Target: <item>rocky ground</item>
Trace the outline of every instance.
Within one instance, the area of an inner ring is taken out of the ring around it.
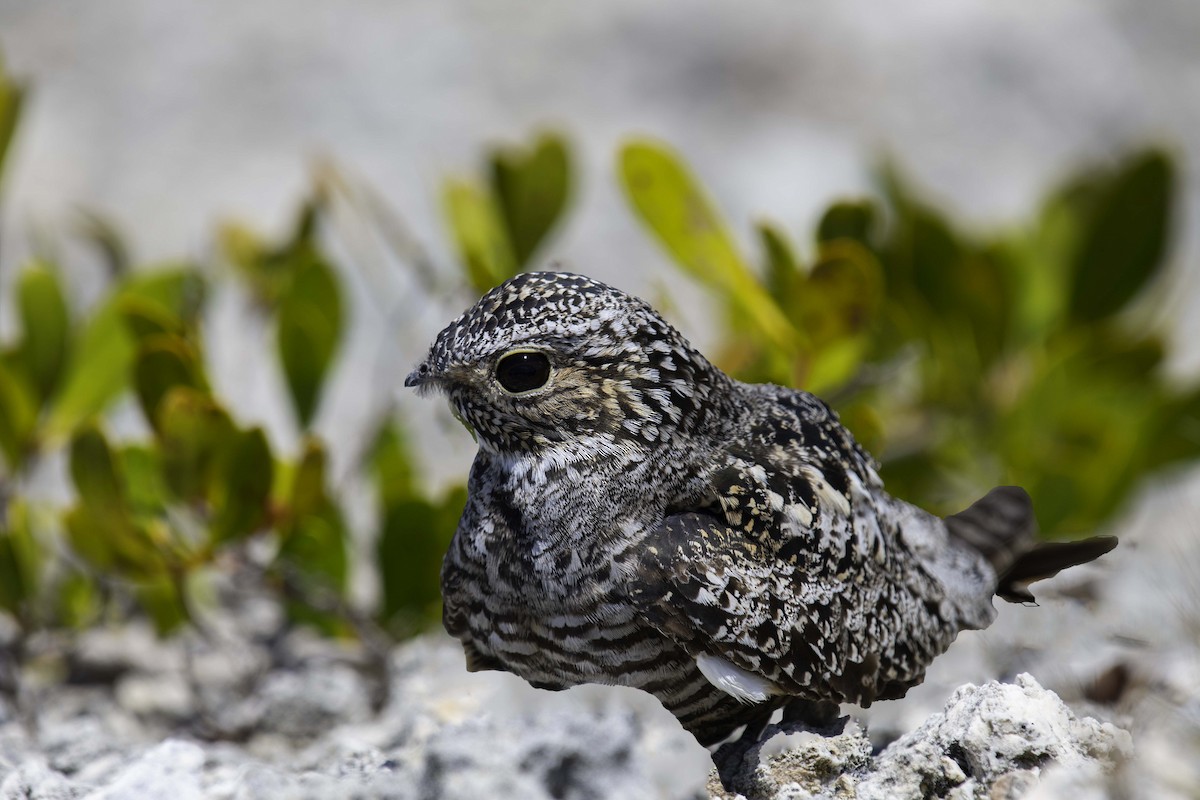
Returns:
[[[1,798],[395,798],[694,798],[725,795],[708,755],[651,698],[633,690],[586,686],[562,693],[541,692],[506,674],[466,674],[456,643],[434,635],[397,648],[389,657],[390,693],[377,712],[370,706],[379,689],[363,656],[302,634],[220,648],[191,637],[164,645],[139,628],[87,633],[69,659],[74,683],[29,689],[37,705],[25,717],[6,706],[0,732]],[[1132,754],[1130,735],[1113,724],[1075,715],[1057,696],[1023,673],[1014,684],[964,685],[925,723],[875,756],[862,724],[848,716],[827,732],[783,731],[773,726],[731,773],[730,789],[749,798],[854,797],[858,798],[1021,797],[1027,790],[1088,789],[1102,796],[1114,773]]]
[[[1114,772],[1134,754],[1129,733],[1111,724],[1075,715],[1054,693],[1042,688],[1032,676],[1023,673],[1011,684],[993,682],[981,686],[963,685],[950,697],[944,709],[873,757],[870,740],[860,723],[848,717],[834,731],[790,732],[770,727],[761,741],[747,753],[741,768],[732,775],[731,788],[749,798],[857,798],[866,799],[950,797],[1018,798],[1037,790],[1043,797],[1105,795],[1114,781]],[[710,779],[709,790],[716,797],[727,793],[719,783]]]
[[[825,732],[770,729],[760,743],[727,767],[728,791],[717,780],[711,759],[652,698],[633,690],[591,685],[559,693],[535,690],[505,673],[468,674],[456,643],[433,634],[375,654],[298,631],[280,634],[278,610],[268,598],[244,599],[236,614],[214,615],[204,630],[161,642],[144,628],[94,629],[69,642],[48,637],[29,642],[20,697],[0,701],[0,798],[418,798],[698,798],[739,794],[746,798],[1194,797],[1200,788],[1200,685],[1196,607],[1187,601],[1199,551],[1189,526],[1161,531],[1162,509],[1196,508],[1194,493],[1176,489],[1152,493],[1130,519],[1124,546],[1103,565],[1055,580],[1039,594],[1040,608],[1005,606],[993,630],[963,636],[907,700],[854,710]]]
[[[34,731],[8,709],[0,732],[0,797],[7,798],[440,798],[694,798],[724,794],[708,756],[652,699],[631,690],[586,686],[559,694],[536,691],[506,674],[468,675],[454,642],[432,636],[396,649],[389,661],[393,692],[377,714],[369,707],[374,688],[360,659],[299,634],[277,644],[278,667],[262,673],[254,663],[266,654],[239,650],[209,651],[195,643],[190,669],[182,645],[163,646],[136,629],[87,635],[73,668],[114,677],[113,692],[101,684],[59,686],[40,695]],[[1039,787],[1090,788],[1102,794],[1113,770],[1132,754],[1129,734],[1110,723],[1077,717],[1054,695],[1025,674],[1014,683],[962,687],[923,725],[876,756],[860,722],[847,718],[830,734],[771,730],[734,773],[731,787],[749,798],[852,797],[872,798],[1022,796],[1048,768],[1051,777]]]

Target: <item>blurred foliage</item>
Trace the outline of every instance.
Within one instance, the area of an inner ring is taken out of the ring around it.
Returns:
[[[881,170],[879,197],[834,202],[803,241],[775,222],[754,226],[755,255],[745,253],[715,204],[678,155],[662,143],[637,139],[620,150],[617,173],[632,210],[682,272],[709,290],[725,327],[716,362],[742,380],[779,382],[823,394],[881,463],[890,490],[935,512],[957,511],[997,483],[1021,484],[1031,490],[1046,536],[1072,536],[1103,526],[1150,472],[1200,457],[1200,389],[1169,384],[1161,374],[1166,348],[1154,320],[1154,296],[1169,248],[1177,171],[1167,153],[1153,149],[1078,175],[1053,192],[1029,224],[997,234],[973,235],[916,195],[892,168]],[[319,182],[286,236],[275,242],[237,223],[218,231],[219,252],[273,335],[274,355],[303,439],[298,453],[287,457],[215,392],[206,357],[206,309],[219,273],[195,262],[136,269],[119,231],[97,214],[86,217],[81,233],[107,267],[108,289],[86,314],[74,310],[62,267],[49,257],[24,265],[11,292],[18,333],[0,352],[0,606],[25,633],[46,627],[76,627],[128,613],[143,613],[165,634],[196,618],[214,572],[250,565],[279,595],[290,619],[338,636],[362,631],[347,596],[353,549],[341,491],[330,478],[328,448],[314,431],[350,319],[348,274],[327,247],[332,182]],[[448,230],[458,251],[460,281],[477,294],[532,266],[567,209],[576,181],[565,139],[543,132],[526,147],[494,147],[481,178],[448,178],[441,196]],[[440,563],[466,499],[463,485],[431,494],[400,419],[371,420],[369,453],[356,468],[374,487],[375,559],[381,590],[374,623],[401,637],[438,623]],[[40,461],[63,455],[74,497],[67,507],[30,499],[26,488]],[[0,70],[0,165],[15,131],[23,89]],[[143,436],[114,438],[111,412],[123,397],[144,424]],[[392,241],[403,226],[379,221],[377,205],[371,215]]]
[[[394,633],[407,634],[440,622],[440,565],[466,502],[466,486],[455,487],[440,498],[432,498],[423,493],[415,474],[417,466],[400,429],[390,422],[378,432],[371,456],[371,464],[377,485],[379,511],[382,522],[376,549],[377,564],[381,573],[383,593],[380,616]]]
[[[1030,225],[997,235],[971,235],[924,201],[888,166],[881,172],[881,198],[836,202],[824,213],[803,252],[773,223],[758,224],[759,269],[739,253],[727,226],[676,153],[657,142],[636,141],[621,152],[619,175],[636,214],[680,268],[710,289],[728,324],[719,362],[739,378],[801,387],[828,397],[863,443],[881,459],[887,487],[900,496],[943,515],[963,508],[996,484],[1017,484],[1029,489],[1046,537],[1086,535],[1105,523],[1151,471],[1200,456],[1200,387],[1172,385],[1161,372],[1166,353],[1151,287],[1159,282],[1170,243],[1176,169],[1168,154],[1156,148],[1132,154],[1118,163],[1080,173],[1053,192]]]
[[[163,633],[190,619],[192,579],[215,563],[219,554],[255,536],[272,538],[275,552],[265,573],[274,580],[312,581],[339,594],[345,590],[347,530],[325,487],[324,456],[320,444],[310,442],[296,466],[275,457],[261,428],[239,426],[212,390],[206,371],[200,325],[209,281],[197,266],[186,265],[120,277],[85,321],[69,313],[56,267],[36,262],[20,273],[16,293],[22,336],[0,357],[0,441],[9,475],[18,476],[39,457],[65,444],[76,501],[62,514],[61,525],[73,558],[55,570],[57,598],[39,598],[44,582],[24,502],[9,502],[0,543],[0,568],[7,577],[2,606],[33,622],[32,608],[50,609],[37,622],[55,625],[90,618],[79,610],[79,598],[102,593],[81,587],[80,579],[123,585]],[[131,393],[151,435],[147,441],[113,444],[103,430],[105,411],[124,393]],[[307,290],[297,290],[318,260],[298,259],[278,315]],[[324,367],[307,365],[306,403],[313,403]],[[336,318],[337,294],[326,285],[320,315]],[[334,350],[336,333],[325,327],[325,350],[307,346],[314,360]],[[294,616],[338,627],[298,605]]]
[[[213,390],[207,372],[202,324],[212,278],[197,264],[176,264],[149,271],[131,270],[120,234],[98,216],[89,216],[83,232],[109,266],[110,287],[88,315],[72,313],[59,265],[42,260],[27,265],[17,276],[13,296],[20,336],[0,352],[0,451],[6,471],[0,477],[0,603],[27,631],[44,626],[77,626],[95,620],[102,604],[134,603],[166,634],[191,619],[206,573],[255,538],[267,542],[263,579],[286,587],[290,617],[335,633],[347,627],[327,601],[305,603],[304,597],[344,596],[348,572],[348,528],[328,485],[324,445],[310,437],[295,464],[274,454],[262,428],[241,426]],[[342,337],[342,310],[338,278],[314,236],[320,197],[305,205],[292,235],[280,245],[267,246],[245,230],[228,231],[224,240],[229,261],[274,319],[279,362],[300,424],[307,428],[319,407],[322,387]],[[23,480],[43,457],[64,449],[75,500],[61,511],[36,508],[20,494]],[[116,400],[131,394],[149,433],[145,441],[113,442],[105,432],[105,416]],[[0,146],[10,141],[20,90],[0,74]],[[57,533],[68,552],[54,545]]]
[[[227,258],[244,278],[263,307],[275,313],[277,349],[295,412],[302,426],[307,428],[313,421],[321,389],[334,358],[343,330],[343,314],[340,284],[332,265],[317,241],[318,220],[325,209],[325,197],[320,192],[303,206],[292,236],[280,245],[265,244],[254,232],[235,224],[227,225],[221,236]]]
[[[543,133],[528,148],[502,147],[491,152],[486,183],[462,178],[447,180],[443,194],[443,206],[449,229],[472,288],[480,294],[534,264],[531,259],[541,242],[553,228],[565,209],[571,193],[570,162],[566,141],[554,134]]]
[[[26,92],[24,85],[7,73],[3,60],[0,58],[0,179],[4,173],[3,168],[6,161],[6,156],[16,130],[21,106]]]

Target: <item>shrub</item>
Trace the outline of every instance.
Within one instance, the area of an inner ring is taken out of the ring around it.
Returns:
[[[1195,385],[1173,385],[1162,376],[1166,349],[1157,320],[1174,206],[1175,166],[1166,151],[1150,149],[1075,176],[1052,194],[1029,223],[1001,233],[969,233],[916,195],[894,169],[882,169],[878,196],[832,203],[802,248],[779,224],[758,223],[756,255],[744,254],[711,200],[676,153],[661,143],[635,139],[620,151],[617,171],[631,208],[679,270],[706,288],[725,326],[716,362],[742,380],[779,382],[820,392],[880,460],[890,490],[942,514],[960,509],[995,484],[1016,483],[1030,489],[1046,537],[1084,535],[1107,523],[1146,476],[1200,456],[1200,393]],[[0,606],[25,634],[44,627],[78,627],[106,617],[145,613],[165,635],[194,617],[210,573],[246,564],[282,597],[292,620],[337,635],[353,634],[363,621],[346,599],[350,535],[340,496],[329,480],[325,445],[312,429],[348,323],[344,270],[326,247],[331,181],[319,181],[284,241],[268,242],[243,226],[227,225],[218,236],[220,252],[274,331],[275,354],[304,443],[293,459],[275,453],[262,428],[242,425],[207,376],[203,315],[217,272],[190,262],[150,271],[130,269],[120,235],[94,217],[88,234],[111,264],[112,280],[102,300],[87,315],[72,314],[58,265],[46,258],[24,265],[13,292],[20,333],[0,354]],[[534,259],[563,218],[575,187],[569,148],[563,137],[544,132],[527,147],[490,151],[483,176],[447,180],[442,205],[459,258],[457,279],[477,293],[536,263]],[[403,421],[389,418],[371,432],[370,457],[359,467],[375,480],[381,601],[374,621],[401,636],[437,622],[439,563],[466,498],[461,485],[434,496],[419,478],[424,463],[406,444]],[[32,499],[27,490],[38,461],[65,452],[75,498],[65,507]],[[24,89],[0,71],[0,167],[14,132]],[[120,442],[107,433],[107,413],[121,397],[133,397],[147,435]],[[428,280],[428,265],[409,250],[401,255]]]

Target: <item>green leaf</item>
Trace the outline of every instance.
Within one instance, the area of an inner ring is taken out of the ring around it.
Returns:
[[[429,503],[420,499],[412,499],[387,509],[377,547],[377,562],[381,572],[383,599],[379,614],[382,621],[390,626],[391,621],[401,616],[406,617],[400,624],[416,629],[434,615],[432,611],[440,598],[437,572],[435,568],[437,546],[433,543],[436,509]]]
[[[992,433],[990,446],[1002,456],[1006,471],[1001,479],[1026,486],[1033,498],[1041,527],[1048,536],[1076,535],[1088,532],[1117,509],[1144,468],[1146,446],[1151,441],[1160,411],[1158,394],[1148,382],[1128,380],[1085,348],[1063,346],[1050,351],[1036,364],[1028,386]]]
[[[159,435],[164,478],[171,491],[179,498],[195,502],[205,499],[213,479],[213,472],[217,468],[218,456],[228,446],[235,434],[235,428],[228,415],[211,397],[190,387],[179,385],[168,390],[158,405],[156,429]]]
[[[804,282],[800,305],[800,324],[811,342],[818,347],[838,340],[856,336],[868,330],[881,303],[883,291],[883,276],[879,264],[871,253],[853,241],[841,241],[823,246],[818,260]]]
[[[281,542],[275,565],[288,576],[288,582],[301,591],[287,603],[287,613],[293,621],[312,625],[329,635],[341,635],[346,629],[345,620],[335,611],[345,593],[348,570],[348,532],[340,509],[330,500],[325,485],[325,452],[316,440],[309,440],[294,474],[290,500],[290,513],[280,530]]]
[[[157,429],[160,421],[159,410],[163,398],[175,387],[185,387],[204,394],[206,389],[197,355],[187,341],[177,336],[166,334],[148,336],[139,349],[135,366],[134,384],[139,403],[148,422]]]
[[[957,272],[963,263],[966,248],[944,218],[933,210],[917,205],[908,205],[897,222],[892,258],[903,265],[899,273],[911,279],[910,289],[926,302],[933,313],[957,313]]]
[[[277,341],[282,365],[296,412],[302,426],[306,428],[311,424],[318,404],[326,375],[339,345],[343,323],[340,290],[332,270],[323,260],[312,258],[299,265],[281,302],[278,323]]]
[[[57,388],[67,358],[70,332],[70,322],[67,307],[56,272],[45,265],[35,265],[23,271],[18,280],[16,291],[17,304],[22,322],[23,334],[20,346],[20,358],[28,372],[40,402],[45,402]]]
[[[290,519],[281,531],[282,539],[278,559],[305,580],[314,582],[314,586],[336,591],[339,596],[345,589],[347,573],[347,532],[341,512],[329,497],[326,485],[326,452],[317,440],[309,439],[293,478],[290,501]]]
[[[125,518],[128,514],[125,487],[118,472],[112,452],[104,435],[96,427],[86,426],[76,432],[70,443],[70,471],[76,490],[87,512],[98,518]]]
[[[57,582],[54,615],[56,623],[72,630],[78,630],[93,624],[100,611],[101,603],[94,580],[83,572],[72,568]]]
[[[377,547],[377,556],[384,596],[380,616],[383,622],[404,635],[436,623],[440,616],[440,565],[454,533],[466,501],[466,490],[460,486],[436,504],[421,498],[412,498],[385,505],[383,524]]]
[[[156,547],[146,529],[126,518],[98,517],[86,506],[77,506],[67,512],[64,518],[68,541],[73,551],[85,561],[101,576],[113,576],[136,581],[147,581],[163,576],[166,570],[162,552]]]
[[[15,133],[20,114],[21,107],[26,91],[24,85],[10,78],[2,62],[0,62],[0,178],[2,178],[7,153]]]
[[[63,519],[69,545],[74,553],[85,561],[93,570],[102,575],[111,573],[116,567],[117,558],[114,551],[113,538],[101,518],[92,515],[85,506],[76,506],[66,512]]]
[[[561,216],[570,194],[570,166],[567,145],[563,138],[547,132],[538,138],[531,149],[507,148],[494,151],[491,160],[492,190],[510,243],[514,266],[518,270],[528,264],[532,255]]]
[[[117,306],[120,315],[136,342],[140,343],[153,336],[169,335],[183,337],[187,332],[181,321],[175,314],[158,303],[143,297],[129,296],[121,299]]]
[[[1098,330],[1086,340],[1083,349],[1084,356],[1089,359],[1094,369],[1137,386],[1148,387],[1152,384],[1166,356],[1165,344],[1158,334],[1153,334],[1140,338],[1133,338],[1130,331]]]
[[[70,449],[70,472],[81,503],[67,513],[64,520],[72,549],[102,573],[112,572],[136,580],[149,580],[164,573],[165,566],[164,555],[147,531],[131,517],[126,483],[117,469],[117,462],[103,434],[93,427],[84,426],[72,438]]]
[[[282,569],[288,577],[289,592],[284,605],[289,622],[293,625],[309,625],[325,637],[340,638],[352,636],[354,632],[344,608],[346,557],[346,532],[339,520],[332,522],[324,517],[313,517],[294,527],[292,535],[285,541],[276,561],[276,569]]]
[[[203,279],[191,268],[183,268],[128,276],[107,299],[85,327],[72,351],[63,380],[63,387],[57,397],[46,425],[48,433],[53,436],[66,435],[81,423],[101,413],[130,383],[137,350],[126,312],[132,307],[144,310],[154,307],[156,316],[177,320],[171,327],[191,326],[202,308],[206,291]]]
[[[17,359],[0,358],[0,448],[11,472],[15,472],[21,465],[33,445],[37,424],[37,400],[35,392],[22,370],[15,369]]]
[[[31,528],[26,505],[18,500],[13,500],[8,504],[6,520],[0,520],[0,608],[9,612],[20,620],[27,619],[38,593],[44,556]]]
[[[1187,391],[1167,399],[1153,415],[1152,434],[1147,441],[1147,468],[1154,469],[1200,459],[1200,388],[1193,387]]]
[[[214,510],[213,528],[214,539],[218,542],[242,538],[265,526],[270,518],[270,494],[274,477],[274,464],[267,439],[260,427],[233,434],[222,454],[211,496],[211,504]]]
[[[136,349],[114,304],[106,303],[85,327],[74,349],[64,377],[63,385],[46,424],[49,433],[56,436],[70,433],[75,427],[101,413],[108,405],[128,384]]]
[[[120,448],[117,454],[119,469],[124,478],[124,483],[127,493],[129,509],[134,517],[147,520],[159,517],[169,502],[168,490],[163,477],[163,465],[160,451],[156,448],[139,445],[127,445]]]
[[[1166,152],[1151,150],[1130,159],[1107,185],[1088,216],[1071,266],[1072,282],[1070,309],[1072,317],[1081,322],[1091,322],[1111,315],[1122,309],[1154,276],[1162,266],[1170,234],[1171,209],[1176,179],[1174,165]]]
[[[437,508],[422,498],[414,498],[386,507],[377,548],[376,562],[380,568],[383,596],[380,617],[385,624],[402,614],[413,620],[432,617],[431,610],[440,598],[438,572],[435,567],[445,550],[439,553],[441,533],[437,528]]]
[[[874,246],[878,215],[878,210],[874,202],[867,200],[843,201],[835,203],[826,210],[818,224],[816,235],[819,244],[844,238],[851,239],[869,248]]]
[[[1012,279],[1006,270],[1007,265],[994,250],[973,248],[960,264],[953,281],[953,290],[957,298],[958,315],[967,321],[974,343],[978,361],[985,367],[991,364],[1008,346],[1018,311]]]
[[[347,549],[347,532],[340,513],[330,506],[322,514],[308,516],[296,521],[291,527],[280,548],[279,559],[295,569],[304,580],[313,582],[315,586],[333,591],[340,596],[345,590],[348,564]]]
[[[159,636],[164,637],[177,631],[191,619],[182,593],[186,590],[183,576],[160,575],[135,587],[135,596],[139,604],[151,619]]]
[[[1151,441],[1150,468],[1162,468],[1166,465],[1193,461],[1200,456],[1200,389],[1194,389],[1185,395],[1172,401],[1156,418],[1156,434]]]
[[[1012,285],[1015,281],[1007,272],[1011,265],[1003,248],[981,245],[957,231],[945,215],[918,200],[894,171],[885,175],[885,186],[894,211],[888,237],[880,247],[888,295],[893,302],[892,320],[903,327],[882,349],[892,351],[903,339],[912,338],[957,359],[953,364],[944,365],[946,375],[958,374],[958,383],[979,383],[981,370],[993,362],[1008,343],[1015,320],[1021,315]]]
[[[293,474],[289,502],[293,518],[300,518],[306,516],[320,514],[328,503],[326,491],[326,463],[327,457],[323,447],[318,440],[310,438],[305,443],[305,449]]]
[[[257,301],[266,308],[274,308],[286,285],[290,271],[287,267],[287,263],[270,258],[266,244],[254,230],[236,222],[227,222],[220,226],[217,236],[219,250],[224,258],[245,281]]]
[[[1033,225],[1026,231],[1017,231],[993,241],[988,249],[992,257],[1005,264],[1005,271],[1011,278],[1013,285],[1013,342],[1019,346],[1031,346],[1042,342],[1067,321],[1066,310],[1069,292],[1069,263],[1078,235],[1078,216],[1073,203],[1061,191],[1052,194],[1043,204]]]
[[[408,450],[406,441],[402,430],[395,422],[389,421],[380,427],[371,450],[370,460],[380,494],[386,505],[391,505],[412,496],[415,491],[415,472],[411,454]]]
[[[962,510],[986,491],[974,485],[968,476],[964,476],[962,464],[957,460],[958,452],[945,446],[946,441],[963,436],[963,431],[944,417],[931,416],[920,421],[932,429],[901,443],[895,452],[889,452],[886,444],[881,450],[883,458],[880,474],[890,493],[931,512],[942,516]],[[988,488],[995,484],[996,480],[989,480]]]
[[[809,355],[807,372],[802,383],[810,391],[821,391],[843,384],[855,374],[870,347],[869,333],[880,311],[883,293],[883,277],[878,262],[870,252],[853,240],[840,239],[824,244],[819,260],[801,285],[795,305],[797,325],[806,336]]]
[[[129,308],[132,304],[139,308],[145,308],[151,304],[156,305],[164,316],[174,321],[172,330],[195,328],[207,299],[207,284],[201,273],[192,265],[185,264],[170,266],[131,275],[120,282],[112,301],[120,308]]]
[[[667,147],[651,141],[636,141],[626,145],[620,153],[620,178],[629,200],[642,221],[679,265],[695,278],[728,296],[750,325],[756,329],[776,348],[787,354],[794,354],[797,348],[796,332],[739,254],[722,218],[676,154]]]
[[[959,272],[970,253],[971,244],[959,235],[945,216],[919,199],[894,166],[888,163],[883,167],[881,178],[886,197],[891,206],[891,221],[887,238],[881,246],[889,296],[909,308],[910,316],[924,329],[911,332],[920,335],[933,328],[945,314],[959,314]]]
[[[443,211],[460,258],[466,270],[468,279],[477,292],[483,293],[517,272],[517,262],[495,202],[485,190],[473,182],[453,179],[445,183],[443,191]]]
[[[317,240],[318,225],[325,206],[325,195],[319,191],[302,206],[291,237],[278,246],[269,246],[247,229],[232,224],[222,230],[223,248],[227,257],[245,278],[261,303],[269,309],[277,309],[276,345],[295,411],[302,427],[308,427],[316,413],[324,380],[340,342],[343,325],[343,311],[340,287],[332,265],[322,253]]]
[[[223,225],[219,234],[221,249],[226,258],[247,282],[258,301],[267,308],[274,309],[285,295],[298,269],[307,262],[319,257],[317,238],[319,219],[325,209],[325,197],[319,191],[302,205],[295,221],[291,235],[282,244],[270,245],[249,228],[235,223]]]
[[[804,276],[804,271],[785,233],[772,223],[760,222],[756,227],[759,234],[766,266],[766,285],[772,296],[781,307],[788,308],[794,299],[797,288]]]

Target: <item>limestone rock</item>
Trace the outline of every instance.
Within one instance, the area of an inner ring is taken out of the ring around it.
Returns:
[[[954,692],[943,710],[872,758],[869,738],[856,722],[846,721],[841,732],[831,736],[804,731],[789,733],[777,727],[769,728],[763,741],[748,750],[741,768],[733,773],[732,789],[750,800],[798,800],[805,798],[875,800],[921,800],[932,797],[1015,800],[1037,790],[1044,772],[1049,775],[1052,786],[1077,788],[1102,786],[1106,776],[1133,754],[1130,735],[1114,725],[1076,716],[1057,695],[1043,688],[1030,676],[1022,673],[1013,684],[993,682],[982,686],[966,685]],[[720,787],[710,782],[710,792],[721,794]]]
[[[1052,764],[1067,770],[1115,764],[1132,755],[1130,734],[1110,724],[1090,718],[1077,718],[1058,696],[1040,686],[1030,675],[1020,674],[1015,684],[991,683],[980,686],[966,685],[957,690],[947,703],[945,710],[887,748],[876,761],[872,774],[858,785],[858,796],[864,800],[948,795],[952,789],[967,798],[988,789],[991,797],[1020,797],[1033,786],[1042,769]]]

